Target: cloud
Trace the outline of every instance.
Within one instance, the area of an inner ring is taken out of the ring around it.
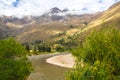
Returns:
[[[86,7],[81,10],[86,11],[88,10],[88,9]]]
[[[91,13],[95,13],[96,12],[105,10],[109,7],[114,3],[118,1],[120,1],[120,0],[0,0],[0,15],[13,16],[20,17],[28,15],[37,16],[41,15],[45,12],[54,7],[59,7],[61,9],[67,8],[71,10],[70,13],[77,14]],[[73,12],[72,11],[73,9],[77,10]]]

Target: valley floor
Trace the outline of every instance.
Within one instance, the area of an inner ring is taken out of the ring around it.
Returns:
[[[28,80],[64,80],[65,78],[65,72],[69,70],[71,68],[72,68],[75,63],[74,58],[70,53],[65,52],[63,53],[55,53],[51,54],[53,53],[49,54],[37,55],[28,56],[29,61],[31,61],[33,68],[33,70],[28,78]]]

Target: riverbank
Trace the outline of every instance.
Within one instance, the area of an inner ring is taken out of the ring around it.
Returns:
[[[46,62],[51,64],[63,67],[69,68],[73,68],[73,67],[75,64],[75,57],[72,56],[72,54],[67,54],[63,55],[59,55],[52,57],[51,57],[47,59],[46,58]]]
[[[57,52],[56,53],[48,54],[36,55],[28,56],[29,61],[32,63],[33,69],[33,70],[27,80],[59,80],[57,79],[62,80],[66,79],[65,78],[65,77],[64,73],[70,69],[68,68],[62,67],[50,64],[46,62],[46,59],[54,57],[54,56],[65,55],[69,54],[69,52],[65,52],[61,53]]]

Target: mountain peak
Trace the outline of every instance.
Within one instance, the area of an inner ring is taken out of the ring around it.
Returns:
[[[52,7],[48,13],[54,15],[59,14],[63,13],[61,14],[68,12],[70,10],[66,8],[63,9],[63,10],[57,7],[53,7],[53,9]]]
[[[52,7],[54,8],[50,9],[50,12],[53,13],[58,13],[63,11],[57,7]]]
[[[61,11],[63,12],[68,12],[69,10],[70,9],[66,8]]]

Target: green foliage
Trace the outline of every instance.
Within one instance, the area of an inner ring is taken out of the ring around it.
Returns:
[[[60,52],[64,51],[64,47],[62,46],[57,46],[56,49],[56,51]]]
[[[29,43],[24,43],[21,45],[25,46],[25,49],[29,52],[30,51],[30,47]]]
[[[103,63],[99,63],[101,62],[97,61],[92,65],[88,64],[84,64],[84,66],[80,65],[82,64],[77,64],[75,69],[74,69],[70,71],[69,72],[67,75],[67,76],[66,80],[120,80],[116,78],[120,78],[115,76],[116,75],[111,74],[111,72],[113,69],[110,65]]]
[[[75,50],[73,50],[73,55],[76,56],[80,64],[76,65],[76,69],[72,70],[67,76],[66,80],[118,80],[120,75],[120,30],[118,28],[114,28],[110,27],[111,28],[105,28],[98,31],[95,31],[87,37],[85,43],[77,49]],[[82,60],[83,62],[80,61]]]
[[[0,40],[0,58],[12,58],[12,60],[14,56],[15,57],[26,55],[27,53],[24,47],[22,46],[20,45],[22,44],[20,44],[13,39],[14,38],[8,38],[10,39]]]
[[[43,45],[41,46],[40,44],[38,47],[39,52],[51,52],[51,47]]]
[[[62,51],[63,49],[63,51],[67,50],[65,51],[70,51],[70,50],[78,45],[78,41],[73,38],[73,36],[71,37],[69,37],[66,39],[63,38],[55,42],[57,43],[54,44],[58,44],[62,46],[62,48],[65,48],[60,50]],[[56,51],[58,51],[59,45],[57,48],[56,46]]]
[[[27,58],[21,58],[23,59],[19,59],[15,61],[14,66],[14,74],[17,78],[22,80],[25,79],[26,79],[26,78],[30,73],[31,69],[31,65],[30,62],[28,62]]]
[[[10,38],[8,39],[0,40],[0,80],[26,80],[27,76],[29,75],[32,68],[31,67],[30,61],[29,63],[26,57],[25,57],[27,53],[24,47],[13,39],[14,38]]]
[[[32,43],[23,43],[24,46],[24,45],[26,50],[27,50],[28,52],[31,52],[32,54],[40,54],[41,52],[51,52],[51,45],[48,42],[40,41],[40,40],[36,40],[35,42],[32,42]],[[32,51],[32,52],[31,51]]]

